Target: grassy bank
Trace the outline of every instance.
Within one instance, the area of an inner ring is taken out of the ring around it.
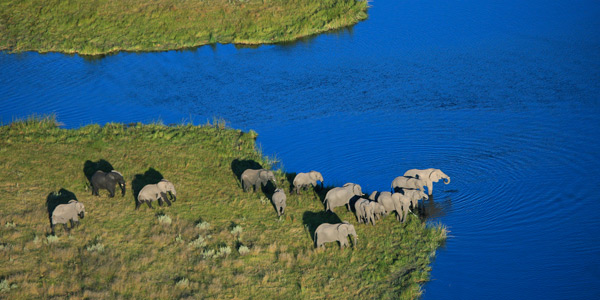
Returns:
[[[357,224],[354,215],[341,207],[336,209],[337,214],[325,214],[320,200],[324,192],[306,191],[298,196],[289,194],[289,174],[276,171],[278,186],[284,187],[288,195],[286,215],[280,219],[263,193],[243,193],[237,177],[243,169],[259,164],[268,168],[272,162],[255,150],[255,133],[226,128],[223,123],[201,126],[184,125],[169,127],[161,125],[121,124],[91,125],[74,130],[59,129],[51,118],[15,122],[0,128],[0,243],[0,299],[102,298],[165,299],[183,298],[254,299],[414,299],[420,295],[422,283],[427,282],[431,257],[446,237],[445,228],[427,226],[416,216],[410,214],[408,223],[400,224],[390,215],[375,226]],[[85,204],[87,215],[69,236],[59,227],[56,236],[51,236],[45,200],[72,194]],[[327,244],[326,250],[314,250],[311,234],[319,223],[346,220],[355,225],[359,238],[358,248],[341,250],[335,244]],[[173,182],[177,190],[177,201],[170,207],[149,208],[144,205],[136,212],[133,193],[145,181],[158,180],[161,176]],[[92,196],[86,175],[93,167],[102,168],[110,165],[125,175],[128,193],[109,198],[106,190],[100,190],[100,197]]]
[[[192,47],[215,43],[257,44],[290,41],[298,38],[352,25],[366,18],[367,2],[363,0],[189,0],[97,0],[91,1],[33,0],[29,1],[11,0],[1,0],[0,5],[0,50],[77,53],[88,55],[95,55],[123,51],[159,51]]]

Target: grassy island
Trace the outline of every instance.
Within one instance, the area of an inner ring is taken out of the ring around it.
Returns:
[[[78,0],[67,1],[59,0],[0,0],[0,49],[15,52],[27,51],[77,53],[85,55],[96,55],[124,51],[160,51],[193,47],[216,43],[257,44],[283,42],[355,24],[367,17],[367,0],[90,0],[86,1]]]
[[[336,214],[325,213],[321,201],[325,191],[304,191],[300,195],[290,194],[290,174],[276,170],[277,185],[284,188],[288,196],[286,214],[280,219],[263,192],[243,193],[237,176],[245,169],[259,165],[271,169],[273,161],[255,150],[256,133],[230,129],[221,122],[199,126],[188,125],[168,126],[157,124],[122,124],[90,125],[77,129],[60,129],[53,118],[31,118],[0,127],[0,249],[0,299],[200,299],[413,299],[419,297],[422,284],[428,280],[431,259],[446,237],[444,226],[426,226],[422,220],[412,214],[404,225],[389,215],[374,226],[357,223],[354,215],[342,207],[336,208]],[[51,236],[46,202],[52,199],[74,196],[85,205],[86,216],[69,236],[61,227]],[[340,250],[338,244],[328,243],[325,250],[314,250],[312,235],[318,223],[346,220],[355,225],[359,238],[358,247]],[[172,206],[149,208],[145,205],[135,211],[134,194],[143,184],[163,177],[173,182],[177,190],[177,200]],[[89,172],[111,166],[122,173],[127,181],[127,193],[110,198],[106,190],[100,190],[100,196],[92,196],[88,181]]]

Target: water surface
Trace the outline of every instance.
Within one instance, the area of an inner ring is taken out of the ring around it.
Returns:
[[[257,130],[263,153],[279,158],[288,172],[320,170],[329,184],[360,183],[365,191],[388,190],[392,179],[411,168],[439,167],[452,178],[450,185],[434,184],[434,200],[426,205],[430,222],[440,222],[448,226],[452,234],[433,262],[432,281],[424,285],[424,299],[592,299],[600,296],[600,242],[599,227],[600,143],[596,133],[600,128],[600,2],[596,1],[464,1],[373,1],[369,19],[351,28],[290,44],[263,46],[253,49],[222,45],[185,51],[140,54],[123,53],[96,60],[58,54],[0,54],[0,120],[5,123],[35,113],[54,113],[68,129],[92,123],[123,122],[203,123],[216,117],[225,118],[231,127]]]

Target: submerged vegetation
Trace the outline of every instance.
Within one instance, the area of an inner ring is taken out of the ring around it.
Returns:
[[[263,156],[255,147],[256,133],[230,129],[222,121],[200,126],[188,125],[166,126],[159,124],[121,124],[91,125],[72,130],[60,129],[53,118],[33,118],[0,127],[0,234],[0,299],[95,298],[172,299],[176,298],[263,299],[309,299],[333,297],[343,299],[414,299],[420,295],[422,284],[428,280],[431,259],[445,238],[446,230],[441,226],[428,226],[415,215],[409,215],[408,221],[402,225],[391,216],[379,221],[376,226],[357,224],[353,214],[340,206],[335,213],[324,213],[321,201],[324,191],[305,191],[298,195],[290,192],[290,175],[281,170],[275,171],[278,186],[288,194],[286,214],[280,218],[262,193],[244,193],[239,183],[239,175],[243,169],[258,165],[271,169],[273,160]],[[74,196],[85,205],[86,215],[69,235],[61,228],[57,228],[56,236],[50,234],[46,200],[61,195]],[[177,199],[173,206],[135,209],[134,195],[144,177],[167,178],[176,185]],[[340,250],[337,244],[327,244],[325,250],[315,250],[312,238],[316,226],[324,222],[334,223],[344,219],[355,225],[359,238],[356,248]],[[109,198],[107,190],[101,190],[99,197],[91,195],[87,174],[90,166],[111,166],[123,174],[127,183],[127,194]]]
[[[33,0],[29,1],[11,0],[1,0],[0,5],[0,50],[77,53],[87,55],[96,55],[122,51],[159,51],[186,48],[215,43],[257,44],[290,41],[306,36],[352,25],[366,18],[367,0],[154,0],[97,0],[91,1]]]

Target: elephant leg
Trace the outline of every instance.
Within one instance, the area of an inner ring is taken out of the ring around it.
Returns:
[[[151,204],[151,201],[147,200],[149,201],[146,201],[147,206],[152,209],[154,209]]]
[[[114,186],[110,189],[109,190],[109,197],[112,198],[115,196],[115,191]]]
[[[134,202],[136,203],[135,210],[139,210],[138,209],[141,204],[141,202],[139,201]]]
[[[94,186],[92,186],[92,195],[99,196],[98,192],[98,188]]]
[[[167,199],[169,198],[165,198],[164,201],[168,204],[166,205],[171,206],[171,202]]]
[[[70,232],[69,229],[68,225],[66,224],[68,223],[64,223],[63,226],[64,230],[68,233]]]
[[[55,232],[55,228],[54,230],[55,225],[53,224],[51,224],[51,235],[56,235]]]
[[[428,195],[432,195],[433,189],[433,185],[431,181],[430,180],[427,184],[428,191]]]

